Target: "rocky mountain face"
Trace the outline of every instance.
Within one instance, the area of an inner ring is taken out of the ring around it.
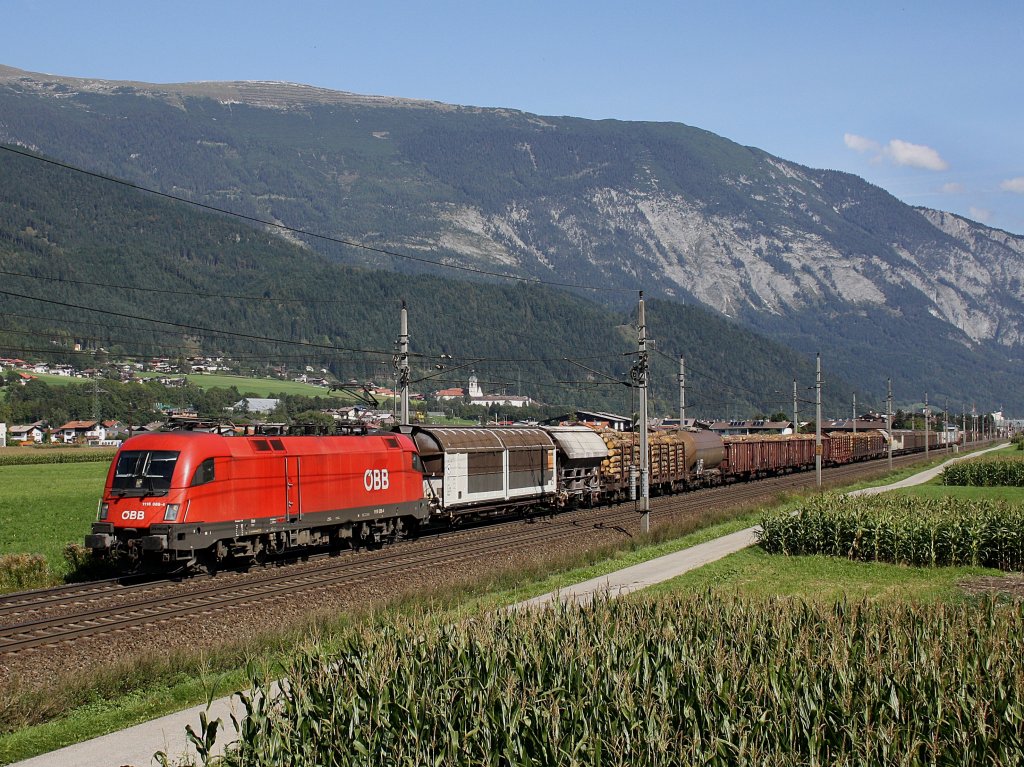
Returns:
[[[970,403],[983,390],[992,406],[1024,399],[1014,389],[1024,347],[1024,238],[938,211],[913,208],[851,174],[808,168],[686,125],[584,120],[348,94],[284,83],[199,83],[168,85],[105,82],[33,74],[0,67],[0,141],[219,207],[292,227],[289,237],[338,260],[402,271],[439,271],[422,260],[454,264],[579,286],[621,289],[596,293],[611,302],[630,302],[639,288],[653,296],[703,304],[807,352],[822,350],[836,370],[867,391],[880,394],[887,376],[903,382],[910,402],[925,391]],[[369,244],[370,252],[343,243]]]

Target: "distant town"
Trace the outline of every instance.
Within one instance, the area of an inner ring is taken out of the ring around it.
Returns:
[[[243,396],[226,404],[216,417],[187,404],[156,403],[160,418],[143,422],[129,422],[122,418],[73,418],[55,423],[44,417],[25,423],[0,423],[0,446],[52,444],[115,447],[135,433],[173,428],[186,428],[230,434],[285,433],[295,426],[274,416],[281,416],[282,398]],[[193,356],[184,358],[154,357],[145,361],[113,361],[101,367],[77,368],[70,364],[0,357],[0,375],[8,386],[25,386],[44,375],[94,382],[115,380],[121,383],[155,383],[170,389],[185,388],[193,375],[239,376],[247,372],[238,362],[223,356]],[[356,403],[315,409],[321,433],[330,423],[335,431],[368,430],[395,426],[398,393],[392,388],[371,382],[337,381],[323,367],[274,365],[265,368],[266,378],[240,378],[238,386],[269,379],[306,385],[323,391],[311,397],[355,399]],[[526,396],[484,392],[476,375],[469,375],[467,387],[451,387],[409,395],[414,404],[413,420],[440,423],[457,416],[468,422],[500,424],[537,423],[540,404]],[[719,420],[684,419],[682,427],[706,429],[723,436],[766,434],[792,434],[807,428],[807,420],[796,424],[780,412],[766,418]],[[885,415],[869,411],[856,419],[823,419],[822,428],[824,432],[885,429]],[[630,430],[633,425],[630,417],[604,412],[577,410],[559,417],[620,430]],[[933,420],[932,427],[952,443],[960,432],[978,428],[979,417],[968,415],[961,419],[949,414],[948,418]],[[1000,412],[980,416],[988,426],[997,430],[1020,431],[1024,422],[1010,421]],[[923,426],[923,419],[900,411],[893,428]],[[650,428],[676,428],[681,424],[678,418],[653,418]]]

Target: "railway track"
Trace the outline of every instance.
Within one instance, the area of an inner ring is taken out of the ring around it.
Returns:
[[[449,532],[370,552],[345,552],[312,556],[306,566],[265,569],[179,583],[165,579],[130,584],[118,579],[8,595],[0,598],[0,654],[20,653],[45,646],[165,624],[239,606],[290,598],[298,594],[340,586],[356,587],[375,582],[387,582],[388,575],[440,570],[444,565],[505,557],[588,531],[614,530],[628,536],[637,524],[636,508],[628,504],[577,510],[550,517],[537,517]],[[814,472],[802,472],[678,495],[652,498],[651,508],[655,521],[683,518],[713,508],[733,508],[772,498],[783,492],[810,489],[814,484]],[[885,460],[825,469],[822,477],[830,486],[886,470]],[[922,461],[921,454],[894,458],[894,467]]]

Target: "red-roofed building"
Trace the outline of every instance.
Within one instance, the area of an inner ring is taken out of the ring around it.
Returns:
[[[67,444],[84,443],[96,444],[106,440],[106,427],[100,422],[93,420],[86,421],[71,421],[61,426],[54,432],[53,440]]]
[[[437,400],[449,400],[460,399],[464,397],[465,393],[464,389],[456,387],[457,388],[450,388],[438,391],[435,396]]]

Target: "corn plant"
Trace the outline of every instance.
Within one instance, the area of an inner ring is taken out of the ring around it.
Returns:
[[[884,495],[855,497],[827,494],[811,499],[795,515],[772,511],[762,518],[759,544],[768,552],[794,555],[815,554],[848,558],[854,560],[894,563],[918,566],[981,566],[1012,570],[1024,569],[1024,507],[993,500],[932,499]]]
[[[1024,611],[1018,606],[878,605],[842,602],[826,608],[787,600],[758,602],[706,594],[662,598],[655,601],[625,600],[538,612],[481,616],[455,624],[435,625],[428,616],[350,630],[335,653],[313,646],[295,658],[282,691],[274,696],[261,676],[241,699],[248,715],[235,723],[241,740],[225,755],[225,765],[631,765],[965,765],[1018,764],[1024,756]]]
[[[1024,459],[1008,456],[988,457],[959,462],[945,468],[941,475],[943,484],[961,486],[1003,486],[1024,487]]]

